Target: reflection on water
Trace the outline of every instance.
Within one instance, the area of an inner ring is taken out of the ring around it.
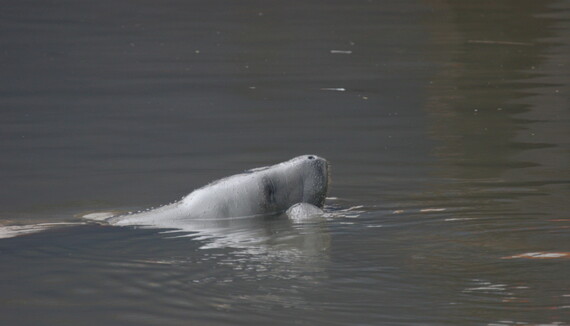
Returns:
[[[317,256],[327,251],[330,245],[330,238],[326,229],[326,219],[322,216],[313,218],[309,221],[301,223],[293,223],[284,213],[276,216],[265,216],[238,218],[227,218],[220,220],[192,220],[182,227],[168,231],[160,232],[173,237],[189,237],[206,242],[201,248],[205,249],[224,248],[237,248],[244,249],[253,254],[267,254],[273,256],[294,257],[300,254],[302,262],[306,257]],[[155,227],[147,227],[153,229]]]
[[[163,203],[222,176],[306,152],[318,152],[332,162],[332,182],[326,220],[295,224],[280,216],[245,220],[229,225],[196,225],[190,233],[93,225],[55,227],[29,235],[0,240],[0,325],[78,324],[92,325],[294,325],[568,325],[570,300],[568,221],[570,189],[568,107],[570,30],[568,1],[459,1],[453,0],[274,3],[254,1],[185,2],[175,0],[165,4],[149,1],[115,3],[13,2],[0,11],[5,33],[0,38],[0,179],[0,226],[79,222],[73,216],[87,211],[136,210]]]
[[[547,2],[518,4],[503,2],[492,15],[481,15],[482,5],[475,6],[480,10],[470,10],[472,5],[453,2],[443,6],[454,14],[448,20],[433,21],[434,45],[445,48],[442,52],[449,54],[441,63],[442,70],[430,81],[426,110],[430,113],[432,137],[439,142],[433,153],[440,161],[434,172],[446,183],[435,185],[435,194],[427,199],[435,203],[450,196],[456,199],[453,204],[467,211],[464,216],[485,217],[488,223],[479,222],[479,227],[496,232],[508,218],[519,219],[519,228],[537,223],[544,225],[550,219],[561,218],[562,207],[566,205],[560,196],[566,196],[569,179],[567,164],[570,160],[567,144],[563,140],[568,131],[560,120],[567,112],[567,97],[560,94],[561,90],[567,90],[570,80],[565,70],[556,70],[552,67],[566,67],[567,58],[562,53],[568,46],[568,30],[562,30],[556,37],[552,35],[553,28],[560,25],[564,14],[551,12],[552,3]],[[553,246],[560,241],[555,232],[549,239]],[[514,12],[499,9],[516,8]],[[507,19],[514,15],[521,20]],[[544,245],[542,237],[536,244]],[[475,22],[485,22],[483,27]],[[506,227],[513,228],[508,221]]]
[[[459,264],[457,272],[470,281],[463,291],[467,300],[475,302],[499,302],[504,312],[482,314],[483,319],[498,318],[496,324],[531,323],[559,324],[566,320],[567,295],[560,287],[569,284],[565,274],[568,245],[567,224],[553,221],[563,218],[568,206],[562,198],[568,196],[569,172],[567,167],[570,160],[566,139],[568,130],[559,119],[568,114],[560,109],[568,106],[568,99],[559,92],[568,89],[569,81],[566,66],[568,61],[562,50],[568,48],[568,28],[553,36],[554,25],[560,27],[565,13],[553,11],[558,5],[551,2],[516,3],[507,1],[490,7],[495,11],[488,11],[485,4],[475,5],[457,2],[442,2],[438,4],[451,14],[447,18],[430,21],[436,53],[447,55],[439,58],[441,69],[429,83],[426,107],[431,124],[430,135],[439,142],[433,151],[439,162],[433,172],[441,179],[423,199],[429,205],[453,207],[452,221],[465,221],[452,227],[454,233],[437,235],[440,241],[450,241],[467,255],[455,258],[433,257],[431,264]],[[548,267],[538,262],[497,261],[498,257],[515,259],[528,258],[552,259],[558,262]],[[472,307],[464,306],[459,309],[468,314],[476,313]],[[529,308],[540,311],[532,315],[525,313]],[[516,278],[508,270],[517,271]],[[473,252],[486,254],[468,255]]]

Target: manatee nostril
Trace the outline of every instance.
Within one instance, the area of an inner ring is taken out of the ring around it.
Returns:
[[[315,157],[313,156],[308,156],[308,159],[311,160],[315,159]]]

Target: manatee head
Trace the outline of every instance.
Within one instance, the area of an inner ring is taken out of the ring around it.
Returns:
[[[327,160],[315,155],[305,155],[297,158],[303,169],[303,202],[309,203],[319,207],[323,207],[327,193],[329,181],[329,164]]]
[[[284,211],[296,203],[308,203],[318,207],[322,208],[327,194],[329,179],[329,164],[325,159],[314,155],[303,155],[290,160],[270,167],[253,170],[260,171],[262,177],[260,179],[263,192],[262,209],[267,212],[276,211]]]

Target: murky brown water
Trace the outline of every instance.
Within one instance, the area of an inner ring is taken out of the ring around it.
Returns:
[[[224,230],[216,238],[182,237],[160,231],[90,225],[62,227],[24,236],[0,239],[0,325],[509,325],[570,325],[570,202],[570,67],[570,1],[434,1],[316,1],[294,2],[243,1],[29,2],[3,1],[0,20],[0,224],[6,226],[80,221],[74,215],[97,211],[141,209],[170,202],[211,181],[253,167],[268,165],[305,153],[316,153],[331,161],[333,182],[326,208],[334,218],[296,226],[281,218],[251,220]]]

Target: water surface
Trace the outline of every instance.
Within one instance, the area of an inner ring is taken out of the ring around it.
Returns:
[[[213,180],[308,153],[315,153],[331,161],[333,181],[325,208],[332,216],[306,224],[293,224],[282,216],[243,221],[212,238],[141,229],[85,225],[58,227],[25,236],[0,239],[0,324],[13,325],[253,325],[568,325],[570,321],[569,237],[570,157],[569,67],[570,33],[568,1],[303,1],[166,1],[77,2],[61,1],[4,1],[0,15],[0,163],[0,226],[81,222],[76,216],[90,212],[139,210],[170,202]]]

